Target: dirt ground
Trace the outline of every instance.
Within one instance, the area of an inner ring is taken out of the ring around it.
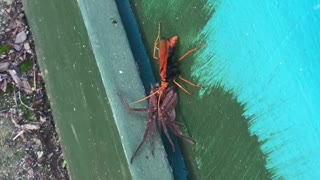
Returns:
[[[21,0],[0,0],[0,155],[0,180],[5,179],[68,179],[67,168],[67,163],[64,159],[59,142],[59,138],[55,130],[54,122],[51,113],[50,104],[46,95],[44,83],[37,62],[32,36],[23,11]]]

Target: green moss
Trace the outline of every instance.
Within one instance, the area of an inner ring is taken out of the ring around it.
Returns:
[[[29,121],[36,121],[36,114],[24,106],[22,105],[19,107],[22,109],[23,113],[23,117],[27,119]]]
[[[23,117],[30,121],[35,121],[36,119],[36,114],[32,111],[26,107],[22,105],[20,105],[20,107],[23,113]],[[25,95],[21,95],[21,100],[22,100],[24,104],[29,104],[31,100],[35,97],[33,95],[29,96]]]
[[[34,87],[34,83],[33,79],[29,79],[28,82],[30,85],[31,89],[35,88]]]
[[[8,83],[7,86],[6,93],[12,93],[13,91],[14,85],[12,83]]]
[[[11,48],[9,45],[5,44],[4,44],[0,46],[0,54],[8,54]]]
[[[46,94],[45,107],[49,109],[50,109],[50,102],[48,96]]]
[[[27,71],[31,70],[32,66],[32,64],[31,60],[27,59],[26,59],[20,64],[20,68],[21,72],[29,72]]]
[[[67,161],[65,159],[62,164],[62,168],[65,169],[67,168]]]
[[[4,91],[0,90],[0,99],[2,99],[2,97],[1,96],[5,94],[11,94],[13,91],[13,84],[9,83],[7,85],[6,92],[2,92]]]
[[[21,101],[22,99],[23,103],[28,104],[29,103],[31,98],[32,98],[32,96],[24,95],[26,94],[21,94]]]

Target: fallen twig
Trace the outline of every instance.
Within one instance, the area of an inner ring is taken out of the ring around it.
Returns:
[[[36,64],[34,58],[33,61],[33,65],[34,63],[33,68],[33,79],[34,77],[33,81],[34,85],[32,89],[32,91],[35,91],[37,89],[36,86]]]
[[[17,93],[19,97],[20,103],[28,109],[32,111],[34,111],[34,109],[30,107],[23,102],[21,98],[21,92],[20,91]]]
[[[22,130],[18,132],[16,136],[11,140],[15,141],[18,137],[22,137],[24,140],[24,136],[23,135],[25,131],[23,130]]]
[[[16,107],[18,107],[18,105],[17,101],[15,88],[13,88],[13,99],[15,103]]]

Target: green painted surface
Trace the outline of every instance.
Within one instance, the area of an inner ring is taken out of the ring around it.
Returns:
[[[124,107],[116,93],[120,92],[129,102],[145,97],[143,88],[134,61],[114,1],[95,1],[90,3],[83,1],[64,1],[36,0],[23,2],[31,28],[34,36],[38,58],[44,77],[54,116],[71,178],[78,179],[172,179],[171,170],[166,159],[166,155],[160,140],[157,137],[155,157],[152,157],[147,142],[132,165],[128,163],[133,153],[141,141],[146,122],[146,115],[142,115],[130,113]],[[146,102],[136,106],[145,107]]]
[[[144,91],[128,41],[116,5],[115,1],[96,0],[92,2],[82,0],[78,0],[79,6],[86,26],[98,67],[100,71],[102,80],[111,105],[115,120],[121,139],[127,160],[129,160],[142,139],[146,123],[146,114],[142,116],[136,113],[128,113],[117,94],[119,92],[123,95],[128,102],[132,102],[145,96]],[[133,179],[173,179],[171,169],[167,161],[165,151],[159,138],[157,138],[155,149],[155,156],[151,156],[149,142],[145,144],[137,157],[129,167]],[[147,107],[146,102],[134,106]],[[112,22],[117,20],[117,23]]]
[[[95,61],[84,24],[76,1],[70,1],[35,0],[31,1],[24,1],[24,5],[27,15],[35,40],[39,62],[46,82],[46,86],[51,103],[54,117],[60,135],[64,153],[67,160],[69,173],[72,179],[130,179],[131,177],[115,123],[113,117],[97,65]]]
[[[260,145],[256,136],[251,136],[248,130],[248,124],[249,120],[243,117],[244,106],[238,103],[234,95],[229,92],[225,92],[222,87],[217,86],[212,90],[210,94],[205,94],[202,99],[198,95],[198,90],[182,83],[194,96],[189,96],[180,90],[179,93],[179,103],[177,111],[177,120],[184,123],[187,127],[187,134],[194,138],[197,143],[196,148],[192,149],[188,143],[181,142],[189,171],[190,171],[190,179],[270,179],[271,175],[265,168],[266,162],[265,158],[260,149]],[[206,23],[209,18],[214,17],[214,12],[204,12],[205,1],[188,1],[188,3],[183,3],[180,1],[167,0],[161,1],[151,0],[141,0],[143,1],[131,0],[132,4],[139,23],[141,32],[145,41],[145,45],[151,58],[153,43],[157,34],[157,23],[160,19],[162,23],[161,31],[162,37],[170,37],[174,35],[179,35],[180,39],[177,51],[177,57],[183,55],[187,50],[200,45],[204,40],[196,41],[196,38]],[[201,49],[197,52],[184,60],[180,67],[183,76],[193,82],[198,83],[190,77],[192,65],[197,53],[201,53]],[[153,60],[153,68],[156,74],[158,74],[158,63]]]
[[[32,1],[24,1],[25,8],[28,18],[35,40],[38,58],[46,83],[48,93],[51,103],[54,117],[57,127],[62,142],[64,154],[68,164],[70,177],[73,179],[104,179],[111,176],[115,179],[129,179],[130,175],[129,171],[120,141],[120,138],[116,128],[101,79],[100,74],[93,55],[85,27],[82,20],[76,1],[65,1],[36,0]]]

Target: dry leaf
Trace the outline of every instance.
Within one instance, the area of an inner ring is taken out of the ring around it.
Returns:
[[[22,85],[22,82],[18,76],[17,75],[16,71],[12,70],[7,70],[7,71],[12,78],[13,80],[16,84],[19,89]]]
[[[46,118],[42,116],[40,116],[40,122],[44,123],[45,121],[46,123]]]
[[[24,42],[27,38],[27,35],[25,31],[22,31],[18,33],[16,37],[15,42],[17,44]]]
[[[34,178],[34,172],[32,168],[31,168],[29,169],[28,170],[28,174],[29,178]]]
[[[28,94],[31,94],[32,92],[31,86],[30,85],[28,81],[24,79],[22,79],[23,90]]]
[[[21,126],[24,128],[30,130],[37,130],[41,128],[37,125],[29,124],[25,124]]]
[[[7,71],[10,65],[10,63],[8,62],[4,62],[0,63],[0,72],[4,72]]]
[[[0,112],[0,117],[4,117],[7,118],[9,116],[7,115],[9,114]]]
[[[42,144],[40,139],[36,138],[32,138],[32,139],[37,145],[41,145]]]
[[[0,82],[0,90],[3,90],[1,91],[6,92],[7,86],[7,81],[5,78],[3,82]]]
[[[42,151],[38,151],[37,154],[37,158],[39,159],[43,156],[44,152]]]

